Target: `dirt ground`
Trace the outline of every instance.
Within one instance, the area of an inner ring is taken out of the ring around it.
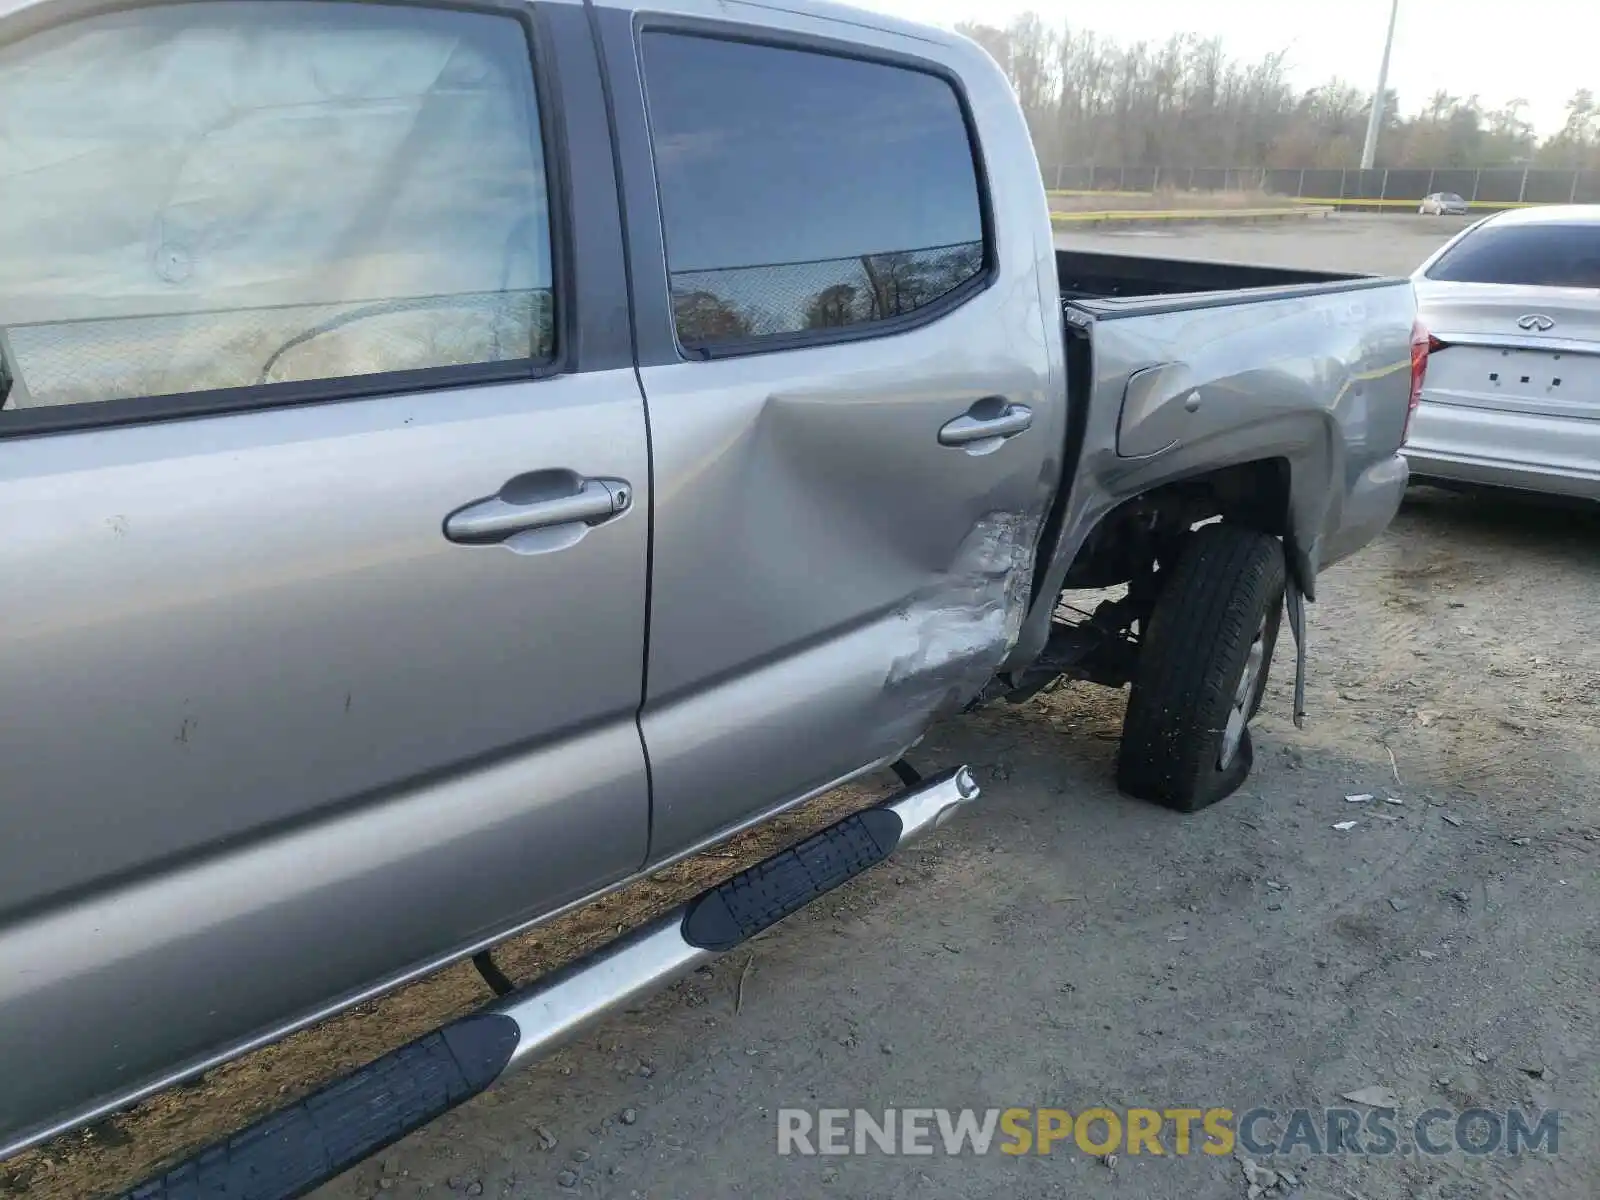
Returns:
[[[1078,688],[948,723],[919,755],[923,762],[971,761],[987,785],[981,808],[809,911],[317,1193],[318,1200],[480,1194],[501,1198],[577,1194],[606,1197],[995,1196],[1245,1197],[1248,1184],[1234,1158],[1122,1158],[1112,1167],[1078,1152],[1039,1157],[778,1157],[775,1118],[778,1107],[993,1106],[1322,1107],[1371,1084],[1392,1088],[1408,1117],[1432,1106],[1560,1109],[1562,1139],[1556,1155],[1325,1158],[1293,1165],[1303,1198],[1592,1197],[1600,1193],[1600,870],[1600,516],[1418,491],[1383,542],[1328,572],[1314,615],[1309,723],[1292,728],[1287,671],[1276,670],[1259,728],[1256,772],[1243,791],[1207,813],[1185,818],[1119,796],[1109,782],[1121,696]]]
[[[1228,1107],[1323,1108],[1368,1085],[1392,1088],[1406,1117],[1431,1107],[1559,1109],[1560,1150],[1528,1156],[1330,1157],[1293,1163],[1296,1184],[1266,1194],[1316,1200],[1593,1199],[1600,1185],[1600,512],[1417,490],[1384,538],[1323,576],[1311,621],[1307,727],[1293,728],[1285,648],[1256,726],[1256,769],[1240,794],[1189,818],[1119,796],[1110,780],[1123,695],[1083,686],[946,722],[914,756],[926,769],[968,761],[984,781],[985,799],[937,834],[806,911],[314,1193],[315,1200],[473,1196],[714,1197],[1247,1197],[1248,1181],[1235,1157],[1122,1156],[1113,1164],[1062,1145],[1053,1155],[779,1157],[775,1113],[781,1107]],[[126,1186],[160,1159],[486,999],[472,970],[463,966],[296,1038],[105,1126],[0,1167],[0,1196],[87,1198]],[[873,795],[859,788],[825,798],[769,829],[529,935],[502,957],[514,978],[529,978]],[[1289,262],[1321,235],[1328,263],[1385,272],[1417,246],[1406,233],[1340,220],[1333,235],[1263,229],[1177,233],[1149,252]],[[1347,246],[1388,247],[1359,261]]]

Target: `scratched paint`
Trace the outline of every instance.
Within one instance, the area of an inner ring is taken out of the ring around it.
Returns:
[[[956,711],[978,694],[1016,643],[1030,596],[1038,518],[1027,514],[991,512],[977,522],[962,543],[948,571],[901,612],[898,630],[906,645],[893,659],[884,685],[891,693],[911,689],[927,692],[933,713]]]

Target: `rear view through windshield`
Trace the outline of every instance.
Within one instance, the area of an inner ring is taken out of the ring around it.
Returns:
[[[1467,235],[1426,272],[1427,278],[1439,281],[1561,287],[1600,288],[1600,224],[1542,224],[1485,226]]]

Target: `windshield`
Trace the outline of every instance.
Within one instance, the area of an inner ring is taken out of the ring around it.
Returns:
[[[1540,224],[1520,225],[1487,225],[1467,234],[1424,273],[1428,279],[1445,282],[1489,283],[1534,286],[1600,288],[1600,224]]]

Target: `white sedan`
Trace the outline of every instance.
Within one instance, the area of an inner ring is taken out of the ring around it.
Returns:
[[[1478,221],[1449,240],[1412,275],[1418,300],[1419,352],[1426,355],[1426,373],[1405,450],[1414,481],[1510,487],[1531,492],[1600,499],[1600,206],[1550,206],[1502,212]]]

